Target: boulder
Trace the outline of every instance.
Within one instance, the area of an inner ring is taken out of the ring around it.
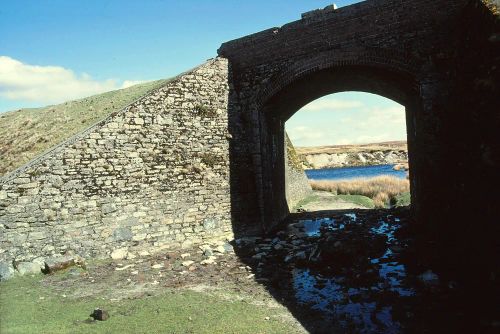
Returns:
[[[70,255],[59,256],[51,257],[45,260],[45,265],[42,271],[47,274],[62,270],[67,268],[78,264],[81,265],[83,264],[83,260],[82,260],[76,256]]]
[[[28,274],[38,274],[42,272],[43,266],[40,265],[40,263],[30,262],[20,262],[16,264],[16,269],[18,273],[22,276]]]

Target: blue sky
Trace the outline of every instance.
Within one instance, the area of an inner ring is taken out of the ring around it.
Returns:
[[[217,49],[223,42],[299,19],[301,13],[329,5],[332,1],[310,0],[235,1],[231,0],[163,0],[73,0],[18,0],[3,2],[0,8],[0,112],[26,107],[37,107],[61,102],[128,86],[138,82],[170,77],[187,70],[215,56]],[[334,1],[340,7],[360,1]],[[309,122],[318,118],[319,113],[312,113]],[[357,95],[357,99],[368,99]]]

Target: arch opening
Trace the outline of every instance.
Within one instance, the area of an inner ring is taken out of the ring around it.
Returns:
[[[416,189],[418,170],[412,158],[416,153],[416,135],[414,129],[415,119],[421,104],[415,79],[406,73],[370,66],[345,66],[328,68],[299,75],[293,80],[281,86],[277,85],[276,93],[265,100],[260,111],[260,116],[262,167],[262,205],[264,230],[269,230],[287,218],[292,210],[287,199],[287,189],[285,177],[286,150],[285,145],[286,136],[285,129],[285,123],[299,110],[314,100],[331,94],[354,91],[374,94],[392,100],[405,108],[405,120],[408,148],[408,158],[411,168],[408,176],[411,186],[411,193],[412,211],[418,206],[418,189]]]
[[[405,108],[392,100],[377,95],[360,92],[344,92],[324,96],[308,104],[296,112],[285,124],[286,149],[285,162],[285,182],[286,198],[290,212],[309,212],[331,210],[389,208],[408,206],[410,201],[410,185],[408,175],[407,139],[405,113]]]

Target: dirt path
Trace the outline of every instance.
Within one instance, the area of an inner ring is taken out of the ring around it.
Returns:
[[[306,202],[306,204],[301,205],[301,209],[306,212],[320,211],[325,210],[335,210],[358,209],[367,209],[360,205],[342,200],[335,195],[330,192],[322,191],[314,191],[310,197],[310,201]]]

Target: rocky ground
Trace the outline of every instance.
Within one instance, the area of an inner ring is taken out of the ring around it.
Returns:
[[[323,210],[335,210],[358,209],[367,209],[364,206],[354,203],[346,201],[340,198],[334,194],[330,192],[324,191],[314,191],[313,193],[312,200],[308,201],[300,206],[300,211],[307,212],[311,212]]]
[[[286,308],[287,319],[297,332],[326,333],[429,333],[438,332],[459,333],[472,328],[484,333],[493,333],[500,328],[498,309],[469,304],[459,283],[446,275],[441,275],[440,268],[432,268],[417,251],[407,209],[392,210],[349,210],[330,212],[293,214],[285,227],[267,238],[242,237],[232,241],[204,245],[192,249],[153,256],[90,264],[84,268],[76,266],[67,270],[64,275],[48,275],[42,284],[65,293],[71,290],[71,297],[98,296],[108,299],[141,298],[157,294],[166,288],[202,291],[224,298],[240,298],[272,308]],[[471,308],[482,311],[471,312]]]

